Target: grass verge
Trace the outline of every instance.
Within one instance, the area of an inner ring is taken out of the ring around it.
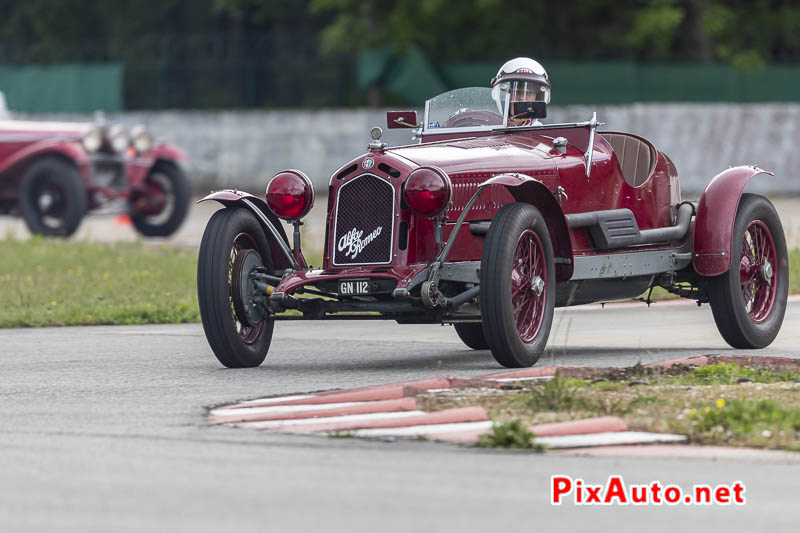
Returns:
[[[99,244],[36,238],[25,241],[6,238],[0,241],[0,317],[0,327],[27,327],[81,325],[170,323],[196,322],[200,320],[196,290],[196,252],[166,248],[150,248],[139,243]]]
[[[495,424],[494,430],[482,440],[482,446],[501,447],[522,447],[527,440],[522,431],[532,425],[611,415],[621,417],[632,430],[685,434],[694,443],[771,448],[800,451],[800,368],[754,368],[727,363],[718,363],[696,368],[681,366],[666,370],[635,367],[626,372],[612,372],[589,380],[561,377],[545,382],[520,382],[514,390],[468,389],[417,396],[420,409],[434,410],[478,405],[484,407]]]
[[[100,244],[34,238],[23,242],[8,237],[0,241],[0,299],[4,304],[0,310],[0,327],[22,327],[116,324],[177,323],[200,321],[196,292],[196,252],[163,248],[151,248],[138,243]],[[790,293],[800,293],[800,249],[790,251]],[[657,288],[652,295],[654,300],[677,297]],[[321,265],[321,254],[311,254],[310,264]]]

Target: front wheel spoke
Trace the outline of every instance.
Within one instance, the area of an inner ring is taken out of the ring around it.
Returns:
[[[523,295],[517,302],[514,306],[514,310],[515,316],[518,316],[526,301],[526,299]]]
[[[537,307],[535,298],[531,298],[530,302],[525,311],[524,316],[525,316],[526,330],[531,330],[535,321]]]
[[[535,273],[536,250],[536,246],[532,241],[532,239],[528,239],[529,252],[528,257],[528,269],[531,279]]]
[[[523,299],[515,309],[514,312],[515,319],[518,325],[525,322],[526,312],[529,303],[529,299]]]

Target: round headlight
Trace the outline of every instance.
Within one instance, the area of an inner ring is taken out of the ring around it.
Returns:
[[[82,140],[83,147],[88,152],[96,152],[101,148],[103,141],[103,133],[100,127],[94,126],[86,132]]]
[[[126,150],[130,141],[126,130],[121,126],[113,126],[109,131],[109,143],[114,151],[120,153]]]
[[[275,215],[282,219],[289,221],[298,220],[307,214],[313,206],[314,198],[313,186],[309,178],[302,172],[295,170],[284,170],[272,177],[267,186],[266,193],[266,200],[269,207]]]
[[[137,126],[131,130],[132,142],[136,152],[140,154],[148,152],[153,147],[153,139],[151,134],[142,126]]]
[[[414,212],[428,218],[434,218],[444,212],[450,202],[452,194],[452,185],[449,176],[441,169],[434,167],[420,167],[410,174],[405,184],[404,193],[407,204]]]

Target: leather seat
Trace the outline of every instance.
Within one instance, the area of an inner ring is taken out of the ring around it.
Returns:
[[[649,143],[635,136],[621,133],[600,133],[609,142],[617,157],[625,180],[628,184],[634,187],[641,186],[648,178],[653,170],[656,160],[655,150]]]

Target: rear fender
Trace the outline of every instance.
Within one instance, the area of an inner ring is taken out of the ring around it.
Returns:
[[[75,142],[55,139],[38,142],[27,146],[4,159],[0,164],[0,174],[7,172],[15,173],[19,172],[36,159],[50,155],[54,155],[71,161],[76,165],[85,181],[89,182],[89,158],[86,152],[80,144]]]
[[[249,193],[233,189],[214,191],[197,202],[198,203],[212,200],[218,202],[227,207],[242,207],[252,212],[265,230],[265,235],[269,244],[274,269],[278,270],[306,268],[305,261],[300,254],[296,257],[292,254],[286,234],[280,221],[271,211],[264,200]]]
[[[537,208],[543,215],[549,231],[556,263],[556,276],[558,280],[567,280],[573,275],[573,255],[568,227],[563,211],[553,194],[543,183],[529,176],[516,174],[502,174],[492,177],[481,185],[503,185],[517,201],[528,203]]]
[[[771,172],[754,166],[731,167],[715,176],[706,188],[700,200],[696,215],[693,244],[693,263],[695,271],[702,276],[714,276],[723,274],[729,270],[732,262],[731,255],[733,247],[733,228],[740,199],[747,184],[754,176],[761,174],[775,175]]]

